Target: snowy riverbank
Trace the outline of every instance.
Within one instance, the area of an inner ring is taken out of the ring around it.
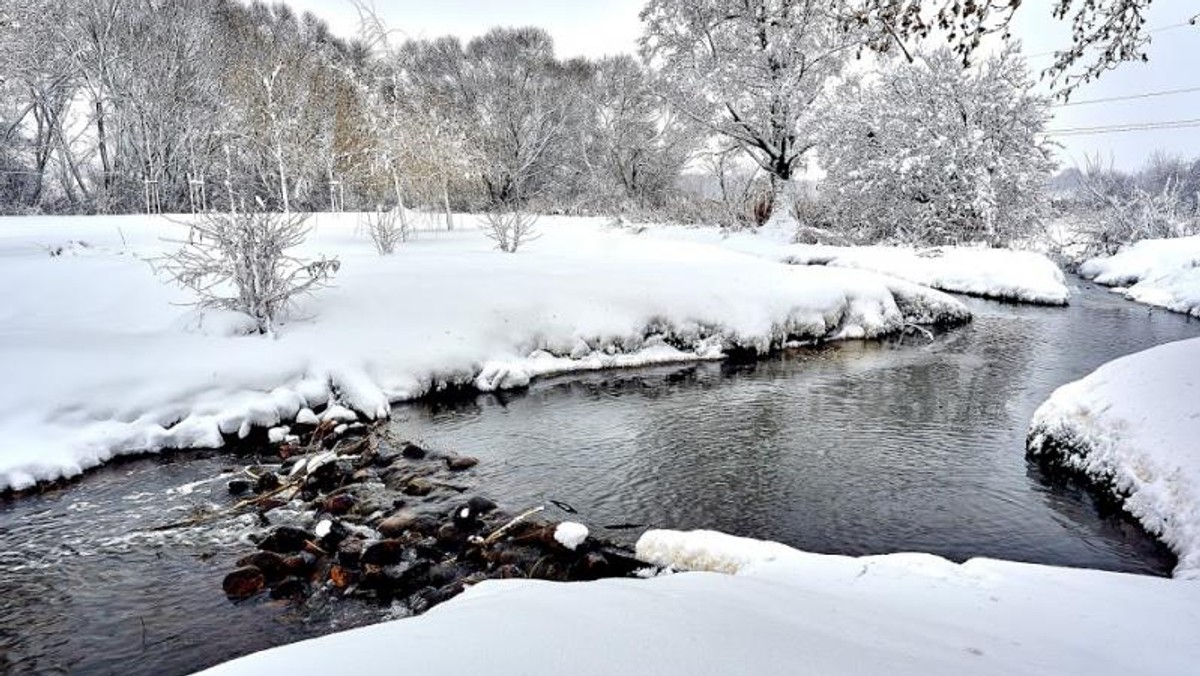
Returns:
[[[1080,275],[1103,285],[1111,287],[1131,300],[1195,316],[1200,318],[1200,235],[1182,238],[1145,240],[1126,247],[1114,256],[1091,259],[1080,265]]]
[[[1167,344],[1110,362],[1081,380],[1060,387],[1034,415],[1028,441],[1030,455],[1055,466],[1086,475],[1091,480],[1114,493],[1125,509],[1172,548],[1179,558],[1175,577],[1200,580],[1200,403],[1200,338]]]
[[[768,229],[755,233],[722,233],[715,230],[674,227],[650,227],[645,236],[704,242],[775,261],[804,266],[818,265],[875,272],[943,291],[1007,301],[1045,305],[1065,305],[1069,300],[1070,292],[1063,274],[1057,265],[1041,253],[1006,249],[946,246],[920,249],[896,246],[837,246],[792,244],[790,232],[773,232]]]
[[[147,217],[15,218],[0,222],[0,284],[10,291],[0,299],[0,370],[8,378],[0,393],[0,488],[26,488],[39,481],[71,476],[121,453],[222,445],[223,436],[286,422],[304,410],[336,402],[372,418],[387,416],[389,405],[453,383],[489,390],[523,386],[534,376],[570,371],[718,358],[728,349],[770,350],[787,342],[876,337],[901,330],[907,323],[959,323],[970,316],[958,300],[927,288],[866,272],[765,264],[760,258],[700,242],[653,240],[605,227],[602,220],[544,218],[538,225],[544,236],[515,255],[502,254],[478,229],[423,233],[387,258],[376,254],[354,215],[320,215],[302,254],[339,256],[343,265],[332,286],[303,301],[275,339],[237,334],[246,322],[230,313],[199,313],[184,305],[192,299],[157,276],[148,261],[177,245],[163,240],[186,238],[184,225]]]
[[[639,556],[656,563],[734,573],[690,572],[649,579],[560,584],[513,580],[484,582],[424,615],[324,637],[252,655],[203,672],[207,676],[238,676],[254,674],[405,673],[589,674],[646,673],[673,675],[716,673],[793,674],[798,670],[824,674],[1069,674],[1191,674],[1200,656],[1193,630],[1200,625],[1200,586],[1158,578],[977,559],[958,565],[931,555],[903,554],[857,558],[809,554],[783,546],[712,533],[650,532],[639,543]]]

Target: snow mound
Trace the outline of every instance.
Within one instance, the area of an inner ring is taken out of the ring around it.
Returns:
[[[1200,317],[1200,235],[1190,237],[1141,241],[1125,248],[1114,256],[1091,259],[1080,265],[1080,275],[1106,286],[1119,287],[1122,294],[1134,301]]]
[[[333,286],[300,301],[273,338],[246,334],[246,318],[235,313],[197,312],[184,307],[192,298],[158,278],[146,260],[162,255],[169,239],[186,240],[183,221],[141,217],[36,217],[7,219],[0,233],[0,287],[17,291],[0,296],[0,432],[0,491],[76,475],[120,455],[172,448],[218,447],[257,428],[387,418],[392,404],[456,385],[488,390],[523,387],[536,377],[558,373],[721,358],[731,350],[767,352],[793,342],[879,337],[903,330],[910,323],[951,324],[970,320],[962,303],[939,292],[861,271],[788,266],[709,243],[655,240],[605,229],[602,219],[543,218],[542,238],[513,256],[497,252],[481,230],[467,226],[453,232],[426,233],[391,256],[379,256],[358,228],[355,214],[314,216],[313,234],[300,256],[337,255],[343,264]],[[90,243],[79,255],[50,257],[39,244],[47,235]]]
[[[1049,305],[1066,305],[1070,294],[1062,271],[1046,256],[1034,252],[972,247],[942,247],[924,250],[885,246],[841,247],[814,245],[792,245],[784,257],[785,262],[803,265],[827,265],[873,271],[945,291],[995,299]]]
[[[1200,644],[1193,633],[1200,624],[1200,586],[1167,579],[976,559],[960,565],[930,555],[897,555],[857,558],[808,554],[779,545],[707,533],[654,534],[650,541],[693,553],[693,559],[760,561],[734,575],[697,572],[661,576],[646,580],[614,579],[568,585],[524,580],[486,581],[419,617],[398,620],[265,651],[201,672],[206,676],[244,676],[273,673],[303,676],[337,673],[393,673],[402,654],[404,672],[426,674],[475,673],[546,675],[654,674],[664,676],[727,673],[766,675],[887,673],[902,676],[1048,674],[1128,675],[1132,673],[1191,674],[1200,659]]]
[[[1147,530],[1159,536],[1180,558],[1174,573],[1177,578],[1200,579],[1200,351],[1200,338],[1163,345],[1109,362],[1081,380],[1062,386],[1035,412],[1028,439],[1028,453],[1041,461],[1083,474],[1110,491]]]
[[[554,539],[561,545],[569,550],[574,550],[588,538],[589,530],[585,525],[575,522],[566,521],[557,525],[554,532]]]

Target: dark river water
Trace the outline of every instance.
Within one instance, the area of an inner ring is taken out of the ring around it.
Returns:
[[[1024,435],[1033,410],[1059,385],[1080,377],[1106,361],[1158,344],[1200,335],[1200,322],[1137,305],[1085,284],[1068,308],[1027,307],[969,300],[977,321],[932,340],[912,336],[901,342],[840,344],[744,366],[715,364],[607,373],[537,382],[524,392],[397,407],[392,425],[398,433],[436,448],[478,456],[483,462],[466,477],[511,511],[556,499],[579,511],[574,517],[617,539],[633,540],[638,529],[603,530],[605,526],[629,524],[679,528],[712,528],[828,553],[858,554],[924,550],[959,560],[976,556],[1164,575],[1174,564],[1171,554],[1125,518],[1096,506],[1085,489],[1050,483],[1024,460]],[[198,506],[229,504],[223,471],[245,461],[221,453],[209,452],[130,461],[100,470],[64,490],[0,504],[0,673],[180,675],[255,650],[401,615],[402,610],[359,603],[227,602],[220,579],[251,546],[242,540],[248,520],[151,536],[137,531],[183,516]]]

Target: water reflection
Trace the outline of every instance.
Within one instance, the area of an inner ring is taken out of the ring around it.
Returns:
[[[477,475],[484,489],[511,500],[513,509],[556,497],[580,508],[594,524],[633,522],[680,528],[716,528],[750,536],[774,539],[815,551],[855,554],[918,550],[958,559],[980,556],[1158,574],[1169,573],[1173,558],[1121,515],[1100,514],[1085,491],[1060,490],[1029,471],[1023,453],[1025,430],[1034,409],[1059,385],[1079,377],[1112,358],[1163,342],[1200,335],[1200,327],[1183,317],[1134,305],[1098,289],[1083,287],[1069,308],[1038,308],[969,300],[978,317],[972,325],[917,344],[852,343],[799,352],[781,359],[741,366],[706,365],[632,373],[603,374],[539,383],[520,397],[481,396],[455,405],[419,405],[399,409],[395,426],[400,433],[486,459]]]

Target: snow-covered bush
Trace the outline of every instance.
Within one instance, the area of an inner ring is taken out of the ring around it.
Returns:
[[[822,196],[829,204],[832,225],[858,240],[940,244],[982,241],[999,245],[1027,235],[1038,226],[1047,203],[1045,184],[1054,167],[1051,145],[1043,136],[1049,113],[1047,100],[1034,94],[1026,67],[1016,48],[1009,47],[975,67],[964,69],[961,58],[946,48],[918,56],[913,63],[898,60],[869,75],[852,79],[839,88],[823,125],[824,149],[819,161],[827,174]]]
[[[518,207],[507,205],[499,205],[489,210],[485,215],[486,228],[485,234],[497,244],[497,248],[507,253],[515,253],[523,244],[538,238],[535,227],[537,216]]]
[[[380,209],[373,213],[365,214],[365,226],[375,248],[380,255],[388,255],[393,254],[397,245],[408,240],[411,233],[408,222],[401,208],[397,207],[389,210]]]
[[[162,269],[172,280],[196,294],[199,306],[242,312],[255,320],[259,333],[272,333],[275,322],[295,297],[323,286],[340,267],[338,259],[325,257],[312,261],[296,257],[289,252],[303,242],[309,231],[306,226],[307,216],[294,214],[240,212],[204,214],[191,225],[188,239],[176,253],[168,254],[162,262]]]
[[[1089,159],[1083,170],[1072,172],[1072,193],[1064,209],[1078,224],[1072,228],[1073,240],[1069,242],[1082,258],[1114,254],[1123,246],[1145,239],[1159,239],[1186,236],[1200,232],[1200,215],[1197,211],[1196,180],[1186,163],[1176,159],[1155,157],[1140,171],[1132,174],[1105,167],[1096,159]]]

